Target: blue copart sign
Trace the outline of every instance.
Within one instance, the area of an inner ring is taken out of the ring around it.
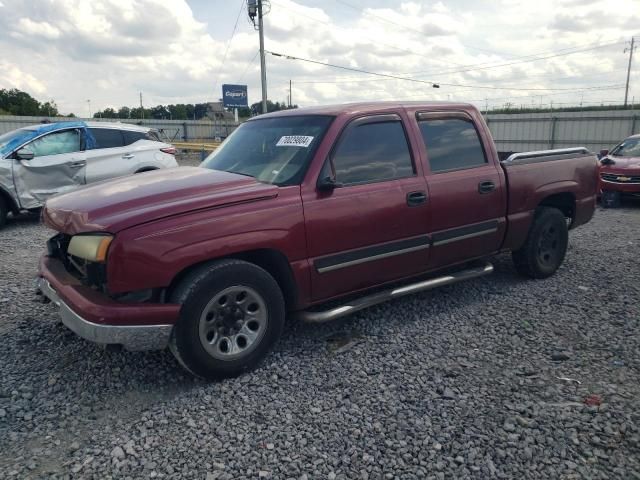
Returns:
[[[241,85],[223,84],[222,89],[223,107],[229,107],[233,108],[248,107],[247,85]]]

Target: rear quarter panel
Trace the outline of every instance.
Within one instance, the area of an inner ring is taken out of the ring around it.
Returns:
[[[590,154],[572,158],[553,160],[541,162],[517,164],[502,163],[506,174],[508,187],[508,208],[507,217],[509,226],[504,245],[505,250],[516,250],[524,243],[536,208],[547,198],[553,195],[564,193],[570,193],[575,199],[576,205],[573,226],[578,226],[590,220],[594,212],[596,199],[598,162],[595,155]]]

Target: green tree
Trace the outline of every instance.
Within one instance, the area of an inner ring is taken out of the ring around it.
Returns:
[[[118,110],[117,115],[118,118],[123,119],[130,118],[131,113],[131,109],[129,107],[123,106]]]
[[[170,113],[170,118],[176,120],[183,120],[187,119],[187,110],[186,105],[182,104],[173,105],[173,104],[167,107]]]
[[[39,110],[39,114],[51,117],[54,116],[59,116],[59,113],[58,108],[54,101],[53,100],[44,103],[40,105]]]
[[[94,113],[93,118],[107,118],[111,119],[118,118],[118,116],[116,112],[113,108],[107,108],[102,111],[101,111]]]
[[[40,102],[27,93],[16,89],[6,90],[8,89],[0,89],[0,108],[12,115],[23,115],[36,116],[40,114]]]
[[[153,107],[150,110],[151,117],[155,119],[163,119],[167,118],[168,119],[171,115],[170,111],[166,107],[162,105],[157,105],[159,106]]]
[[[283,110],[298,108],[298,105],[293,105],[290,107],[284,103],[276,102],[275,103],[267,99],[267,112],[272,112],[276,111]],[[257,102],[253,104],[250,107],[252,115],[257,115],[262,113],[262,102]]]

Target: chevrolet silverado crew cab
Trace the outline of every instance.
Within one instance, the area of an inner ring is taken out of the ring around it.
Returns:
[[[103,344],[119,344],[128,349],[160,349],[168,346],[183,366],[195,375],[207,378],[231,377],[256,366],[280,337],[287,314],[315,323],[330,320],[388,299],[491,273],[493,267],[486,259],[501,252],[512,252],[516,270],[529,277],[544,278],[553,274],[564,261],[569,229],[587,223],[594,213],[597,185],[597,157],[582,148],[512,154],[502,163],[481,114],[472,105],[453,103],[363,103],[283,111],[257,117],[243,124],[199,167],[186,167],[109,181],[49,199],[42,213],[45,224],[59,233],[48,241],[48,252],[41,258],[38,283],[41,294],[59,306],[64,324],[83,338]]]

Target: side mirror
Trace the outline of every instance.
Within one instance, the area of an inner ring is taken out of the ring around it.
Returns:
[[[609,154],[609,150],[607,149],[603,149],[599,151],[601,152],[600,153],[601,157],[604,157],[608,155]]]
[[[336,188],[342,187],[342,184],[338,182],[333,178],[328,176],[323,178],[319,179],[317,186],[318,190],[327,192],[332,191]]]
[[[32,160],[34,157],[34,153],[30,150],[27,148],[22,148],[16,152],[16,158],[20,160]]]

